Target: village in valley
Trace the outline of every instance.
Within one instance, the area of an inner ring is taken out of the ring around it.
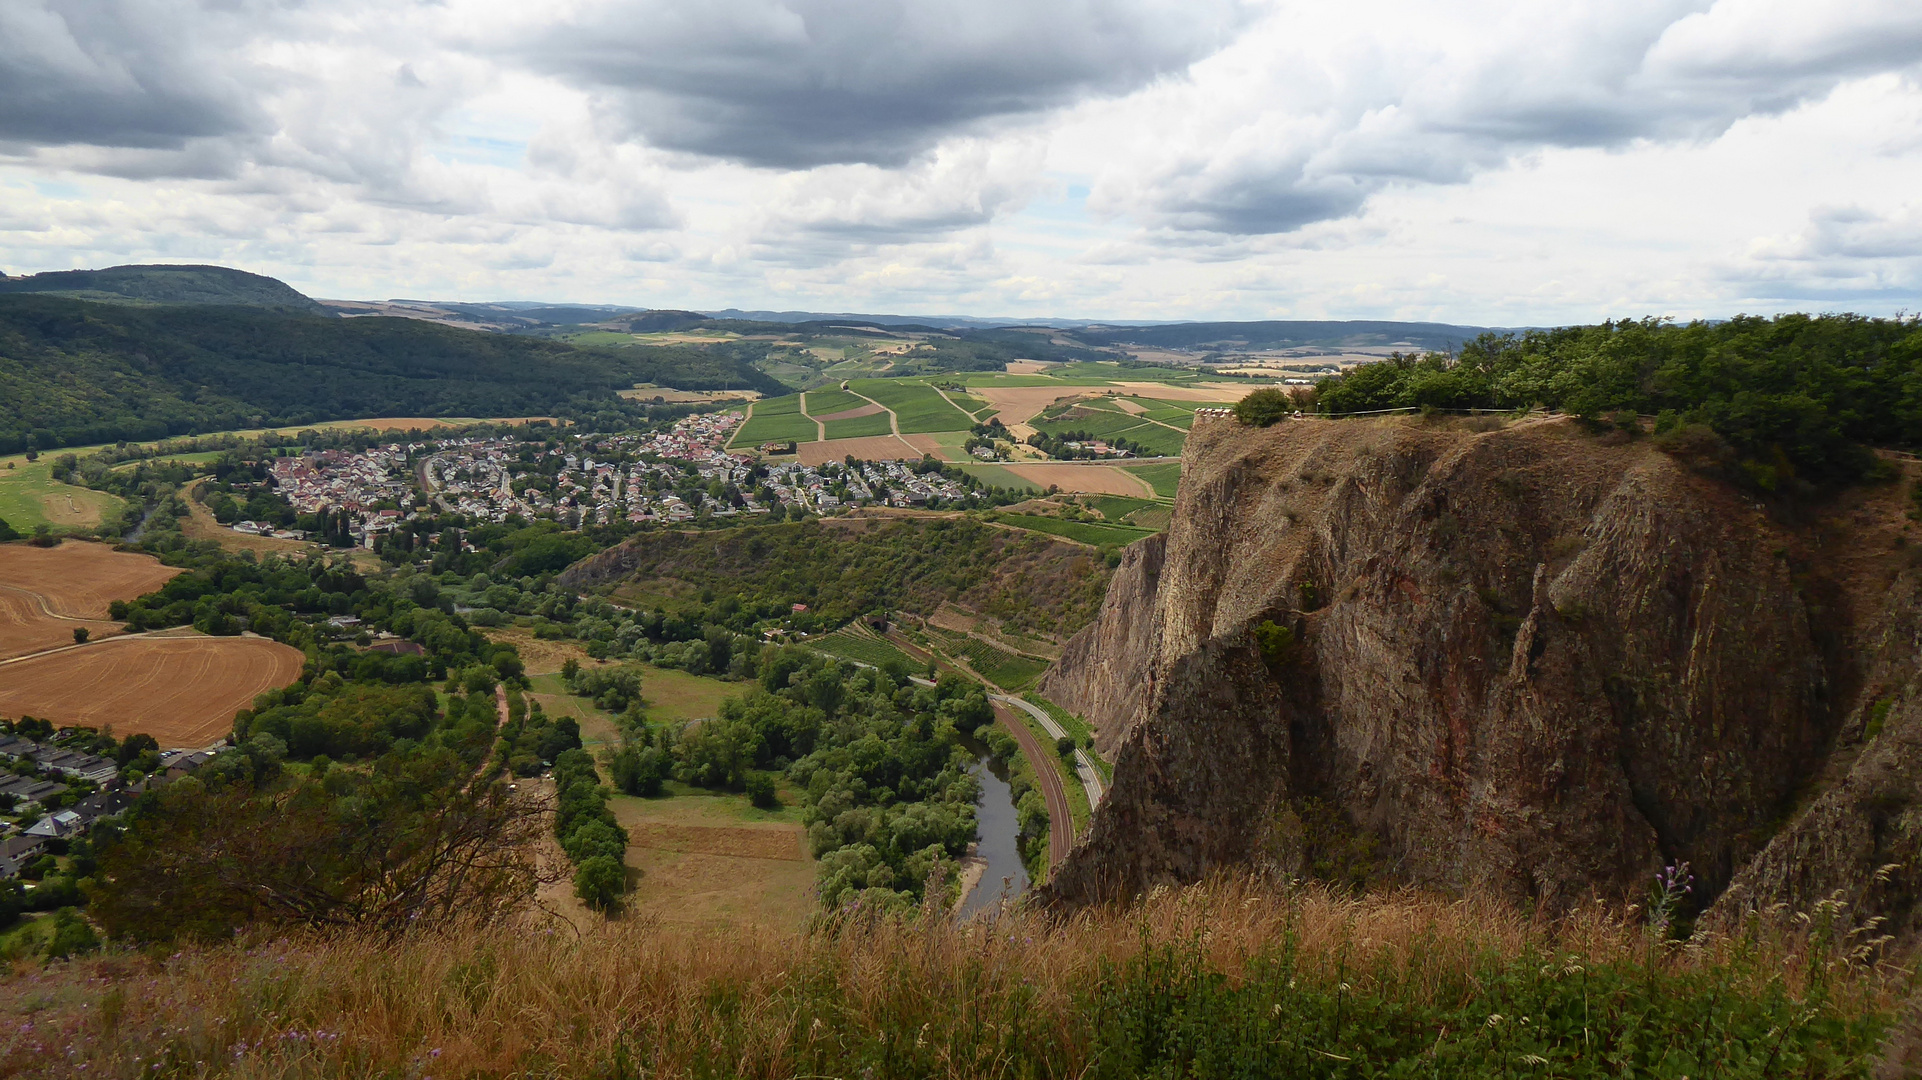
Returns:
[[[764,463],[758,455],[723,449],[745,417],[733,411],[686,416],[655,432],[570,434],[531,442],[520,436],[473,436],[380,445],[360,452],[332,449],[272,458],[264,482],[300,514],[345,513],[345,532],[356,546],[371,547],[401,524],[440,513],[461,515],[478,523],[552,520],[567,526],[684,522],[778,513],[828,513],[852,506],[933,507],[963,499],[969,492],[955,480],[896,461],[811,465],[796,462]],[[294,540],[309,539],[308,533],[254,520],[237,520],[229,526],[238,533]]]

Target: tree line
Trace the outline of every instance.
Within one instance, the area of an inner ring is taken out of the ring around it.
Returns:
[[[1400,355],[1319,380],[1313,407],[1324,416],[1403,408],[1512,410],[1540,406],[1595,419],[1654,416],[1656,431],[1686,444],[1693,428],[1698,449],[1724,453],[1740,476],[1767,490],[1845,484],[1870,476],[1876,466],[1868,447],[1922,449],[1922,319],[1797,314],[1681,324],[1655,319],[1502,334],[1484,333],[1453,354]],[[1274,410],[1252,404],[1247,411],[1270,423],[1286,414],[1277,400]],[[1709,433],[1722,447],[1698,445]]]

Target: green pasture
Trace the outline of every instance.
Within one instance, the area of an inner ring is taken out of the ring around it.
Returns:
[[[850,384],[855,391],[874,400],[895,413],[901,433],[922,433],[964,431],[972,427],[974,422],[970,416],[951,404],[928,384],[906,380],[863,379]]]
[[[814,421],[801,413],[799,394],[754,402],[749,420],[745,423],[732,441],[732,445],[752,445],[767,442],[812,441],[817,437],[818,429]]]
[[[825,432],[828,439],[849,438],[891,434],[890,414],[884,412],[863,416],[825,422]]]
[[[1129,515],[1144,509],[1158,507],[1162,504],[1149,500],[1107,495],[1083,497],[1082,503],[1099,513],[1106,522],[1120,522]]]
[[[991,408],[990,403],[984,399],[959,391],[947,391],[945,395],[949,400],[962,409],[979,419],[983,411]]]
[[[1152,507],[1136,511],[1123,518],[1123,523],[1156,531],[1165,531],[1171,524],[1173,508],[1166,504],[1157,504]]]
[[[973,476],[979,481],[992,487],[1016,491],[1041,492],[1041,487],[1033,482],[1017,475],[1002,466],[989,464],[964,464],[959,467]]]
[[[113,495],[55,481],[51,475],[53,455],[43,455],[38,462],[28,462],[18,455],[0,461],[0,518],[20,533],[27,534],[44,524],[56,533],[91,532],[96,526],[92,520],[112,521],[126,504]]]
[[[819,417],[862,407],[870,404],[867,400],[854,394],[837,389],[809,390],[803,397],[802,406],[804,411],[810,415]]]
[[[1177,462],[1165,462],[1131,466],[1125,468],[1149,483],[1159,497],[1171,499],[1175,498],[1182,465]]]
[[[1143,417],[1127,414],[1112,406],[1098,407],[1093,403],[1078,403],[1073,409],[1049,410],[1057,415],[1050,419],[1037,418],[1032,424],[1037,430],[1060,438],[1072,432],[1082,432],[1093,438],[1108,441],[1123,437],[1140,444],[1150,453],[1159,456],[1178,456],[1185,441],[1185,432],[1149,420]]]

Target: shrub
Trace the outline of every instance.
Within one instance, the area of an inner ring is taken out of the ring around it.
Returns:
[[[602,911],[611,911],[618,907],[626,886],[626,869],[618,859],[605,855],[596,855],[581,863],[574,879],[576,895],[590,907]]]
[[[1256,390],[1242,398],[1233,408],[1234,417],[1242,423],[1257,427],[1267,427],[1286,419],[1291,415],[1295,407],[1293,399],[1282,389],[1271,387]]]
[[[774,809],[780,805],[777,795],[775,781],[771,774],[757,770],[748,773],[744,782],[745,791],[754,806],[764,809]]]

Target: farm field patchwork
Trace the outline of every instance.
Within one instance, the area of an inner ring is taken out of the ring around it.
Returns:
[[[804,411],[818,419],[824,419],[834,414],[870,406],[870,401],[851,393],[837,389],[808,391],[803,397]]]
[[[865,379],[853,382],[850,389],[883,405],[896,415],[902,433],[919,433],[964,431],[973,426],[973,419],[950,403],[928,384],[906,380]]]
[[[887,435],[893,430],[890,414],[884,411],[856,417],[827,421],[824,426],[828,439],[854,438]]]
[[[741,426],[731,445],[749,446],[767,442],[808,441],[817,438],[818,429],[814,420],[802,414],[799,395],[789,395],[784,397],[767,399],[753,403],[748,421]]]
[[[956,406],[969,413],[978,420],[985,420],[983,414],[992,407],[986,399],[962,391],[948,390],[943,392],[945,397]]]
[[[156,589],[182,571],[163,565],[150,556],[116,551],[106,544],[67,541],[53,548],[41,548],[22,543],[0,545],[0,659],[73,644],[73,630],[83,627],[95,641],[121,632],[120,624],[108,619],[108,605],[115,600],[131,600]]]
[[[230,733],[234,716],[260,693],[287,685],[300,674],[305,658],[300,651],[265,638],[176,635],[127,635],[79,648],[4,662],[0,684],[0,715],[33,715],[63,725],[112,726],[119,736],[141,732],[152,735],[165,747],[203,747]]]
[[[816,465],[842,462],[848,455],[864,460],[918,459],[926,450],[903,438],[890,435],[881,435],[816,442],[803,442],[798,447],[798,458],[803,464]]]
[[[1016,471],[1016,467],[990,464],[981,464],[969,465],[964,464],[960,467],[983,483],[991,486],[1013,490],[1027,490],[1038,492],[1044,490],[1046,485],[1038,483]]]
[[[1156,493],[1145,481],[1118,465],[1038,462],[1008,464],[999,467],[1036,489],[1043,490],[1051,486],[1065,492],[1092,493],[1145,497]]]

